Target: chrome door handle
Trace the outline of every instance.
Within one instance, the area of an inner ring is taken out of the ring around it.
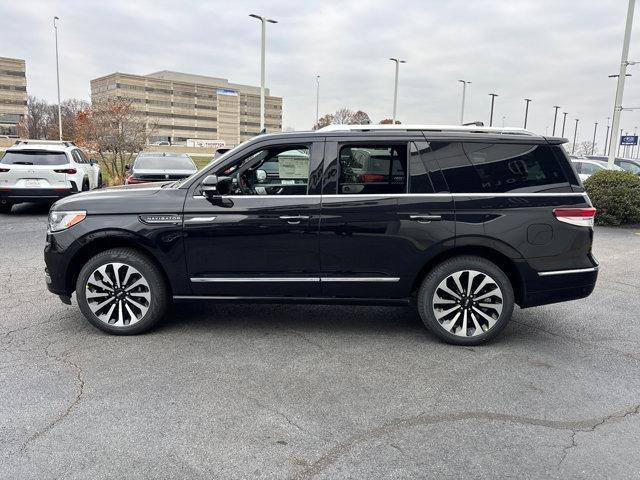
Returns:
[[[421,223],[429,223],[432,221],[437,221],[442,220],[442,219],[441,215],[410,215],[410,219],[411,221],[415,221]]]
[[[298,224],[303,220],[307,220],[311,217],[302,215],[298,215],[296,216],[280,216],[279,218],[286,221],[290,224]]]

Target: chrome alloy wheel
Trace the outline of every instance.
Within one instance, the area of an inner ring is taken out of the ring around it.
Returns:
[[[501,314],[503,306],[503,293],[495,280],[485,273],[473,270],[462,270],[447,276],[438,286],[435,290],[432,306],[434,315],[441,327],[448,332],[458,336],[466,337],[480,335],[490,330],[496,323]]]
[[[105,264],[95,269],[89,277],[86,283],[85,297],[88,305],[95,316],[104,323],[114,326],[121,327],[133,325],[143,318],[149,309],[151,300],[150,288],[148,282],[138,270],[127,264],[114,262]]]

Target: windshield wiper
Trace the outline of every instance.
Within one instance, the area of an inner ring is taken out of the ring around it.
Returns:
[[[20,161],[16,161],[18,162],[13,162],[13,164],[24,165],[33,165],[33,162],[28,162]]]

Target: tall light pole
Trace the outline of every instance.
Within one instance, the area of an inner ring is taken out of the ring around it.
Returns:
[[[622,104],[625,80],[626,69],[628,64],[628,55],[633,19],[635,0],[629,0],[622,51],[619,74],[617,82],[616,95],[614,105],[613,119],[610,146],[613,144],[614,136],[617,132],[620,124],[620,117],[622,108]],[[613,168],[616,153],[612,153],[610,148],[608,159],[609,168]]]
[[[610,117],[607,117],[607,123],[606,128],[607,126],[606,132],[604,146],[604,156],[607,156],[607,151],[608,153],[607,147],[608,143],[610,126],[609,121],[610,123]]]
[[[527,125],[528,116],[529,104],[531,101],[531,99],[526,98],[524,99],[526,103],[524,121],[524,127],[522,128],[526,129]]]
[[[558,109],[561,107],[557,106],[554,106],[554,120],[553,125],[552,136],[555,136],[556,126],[557,117]]]
[[[278,22],[272,19],[254,14],[248,15],[261,21],[261,80],[260,103],[260,131],[262,132],[265,128],[265,53],[266,31],[266,22],[276,24]]]
[[[563,119],[562,130],[561,137],[565,138],[564,137],[565,129],[567,114],[568,114],[567,112],[563,112]]]
[[[594,155],[595,153],[595,144],[596,134],[597,130],[598,122],[595,122],[594,127],[593,139],[592,142],[591,155]]]
[[[392,124],[396,124],[397,102],[398,87],[399,67],[399,63],[406,63],[406,61],[395,58],[388,58],[395,63],[395,73],[394,92],[393,111],[392,120]]]
[[[473,82],[462,80],[457,80],[462,83],[463,86],[462,91],[462,103],[461,107],[460,124],[463,125],[464,123],[464,114],[465,106],[466,92],[466,88],[467,84],[471,84]]]
[[[316,124],[318,123],[319,119],[319,98],[320,80],[320,76],[316,74],[316,82],[317,86],[316,91]]]
[[[60,18],[58,16],[54,16],[53,23],[55,34],[55,42],[56,64],[57,88],[58,110],[59,136],[59,140],[62,141],[63,138],[62,133],[61,104],[60,93],[59,61],[58,48],[58,31],[57,22]]]
[[[491,128],[493,119],[494,105],[495,97],[499,96],[497,95],[499,94],[491,93],[488,95],[491,96],[490,118],[489,125]]]
[[[578,127],[579,119],[576,118],[575,121],[575,126],[573,142],[572,149],[572,155],[575,151],[577,136],[577,131]]]

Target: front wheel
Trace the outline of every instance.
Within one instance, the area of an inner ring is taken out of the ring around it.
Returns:
[[[133,249],[119,248],[101,252],[88,261],[80,271],[76,284],[76,295],[79,306],[85,317],[96,327],[113,334],[136,334],[146,331],[156,324],[165,314],[169,303],[167,286],[161,272],[149,258]]]
[[[474,256],[461,256],[449,259],[436,266],[425,278],[418,292],[417,301],[419,313],[426,327],[445,342],[458,345],[478,345],[495,337],[505,328],[512,315],[514,304],[513,288],[506,274],[495,264],[483,258]]]

